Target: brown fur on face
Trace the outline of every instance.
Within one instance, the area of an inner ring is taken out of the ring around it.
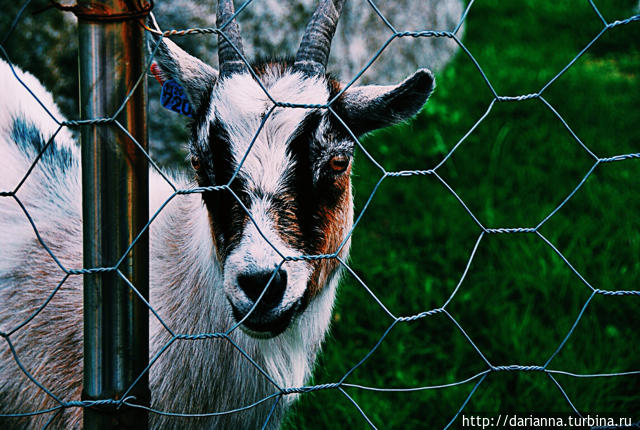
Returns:
[[[350,176],[351,166],[349,166],[346,171],[337,181],[336,185],[343,191],[336,205],[332,207],[322,207],[320,212],[321,216],[324,221],[320,228],[323,234],[324,239],[319,249],[319,254],[331,254],[336,252],[350,230],[353,223],[353,211],[351,202],[352,198]],[[330,258],[326,259],[316,260],[312,262],[314,269],[310,280],[308,284],[308,289],[309,299],[318,294],[331,275],[339,268],[340,264],[337,258]],[[339,257],[346,258],[349,247],[349,240],[338,254]]]

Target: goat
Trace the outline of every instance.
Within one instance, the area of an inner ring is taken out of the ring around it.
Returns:
[[[354,213],[350,177],[355,143],[345,124],[357,136],[413,117],[425,103],[435,85],[432,73],[423,68],[401,83],[393,86],[352,86],[341,93],[345,86],[325,72],[330,45],[344,0],[321,0],[306,30],[294,60],[266,62],[252,69],[274,100],[321,105],[338,96],[331,106],[341,121],[328,110],[274,107],[245,63],[238,23],[231,21],[224,30],[228,40],[219,35],[219,71],[186,53],[170,40],[160,39],[156,59],[161,77],[177,81],[184,88],[194,113],[189,151],[196,180],[174,175],[173,180],[184,188],[227,184],[238,169],[230,187],[238,198],[226,191],[208,191],[180,196],[166,206],[150,227],[150,303],[174,331],[181,333],[222,332],[240,320],[244,322],[229,337],[281,387],[300,387],[308,379],[329,324],[341,268],[336,259],[294,259],[277,268],[282,259],[266,239],[285,256],[297,256],[335,253],[347,259]],[[278,391],[228,340],[175,341],[149,370],[152,407],[163,411],[199,414],[233,409],[253,403]],[[66,267],[82,267],[82,222],[79,150],[70,131],[62,128],[17,193],[33,219],[44,241]],[[65,401],[82,398],[82,282],[79,276],[70,276],[39,315],[10,337],[22,365],[42,384]],[[44,301],[64,275],[36,239],[20,207],[11,198],[0,198],[0,331],[5,332],[25,321]],[[7,63],[0,62],[0,92],[5,96],[0,106],[0,190],[13,189],[57,128],[34,99],[15,80]],[[0,352],[0,402],[2,413],[23,412],[57,407],[57,403],[26,378],[6,344]],[[178,418],[150,413],[151,428],[254,428],[262,426],[272,406],[266,402],[244,411],[218,416]],[[154,212],[172,192],[157,172],[150,170],[150,212]],[[30,74],[15,71],[56,118],[62,118],[50,95]],[[3,428],[34,428],[45,425],[50,416],[38,415],[17,419],[0,418]],[[55,428],[81,428],[82,408],[68,408],[53,420]],[[150,349],[152,357],[170,338],[153,316],[150,320]],[[268,424],[276,429],[296,395],[283,396]],[[234,13],[232,0],[218,0],[217,24],[229,21]],[[240,163],[262,122],[262,127],[244,161]]]

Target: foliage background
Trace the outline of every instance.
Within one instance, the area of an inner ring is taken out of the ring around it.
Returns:
[[[464,282],[447,308],[490,362],[496,365],[543,365],[573,325],[591,292],[547,244],[532,234],[486,235],[481,241]],[[354,233],[350,266],[395,315],[410,315],[442,306],[460,280],[480,230],[454,196],[433,176],[385,179]],[[496,103],[488,116],[438,171],[486,227],[532,227],[549,214],[577,185],[595,162],[540,100]],[[602,23],[587,0],[564,2],[540,0],[477,0],[469,12],[463,40],[500,96],[534,93],[560,71],[602,29]],[[595,288],[614,290],[640,290],[640,200],[638,196],[639,158],[598,166],[576,195],[540,229]],[[601,157],[640,151],[640,21],[610,30],[559,79],[544,94],[589,149]],[[460,51],[454,61],[437,73],[438,88],[421,114],[412,123],[379,132],[363,139],[364,146],[388,171],[434,168],[485,112],[493,96],[470,58]],[[486,365],[453,323],[442,313],[410,323],[397,324],[374,354],[348,378],[347,382],[377,387],[416,387],[459,382],[486,369]],[[571,337],[549,367],[577,373],[602,373],[640,370],[638,339],[640,296],[595,296]],[[365,356],[392,322],[359,283],[347,274],[341,287],[331,334],[319,360],[312,384],[335,382]],[[451,420],[473,387],[475,381],[455,387],[406,393],[383,393],[345,388],[379,428],[442,428]],[[467,405],[464,413],[571,413],[570,407],[550,379],[540,372],[502,372],[489,374]],[[36,16],[26,15],[21,36],[9,52],[21,63],[39,64],[46,87],[62,88],[56,93],[64,111],[73,116],[75,52],[65,49],[68,20],[54,21],[44,31]],[[640,376],[586,379],[556,376],[579,411],[594,413],[612,412],[640,420]],[[367,428],[366,423],[350,402],[335,389],[304,394],[284,424],[286,429]],[[356,206],[359,212],[382,174],[361,152],[354,170]],[[608,22],[638,13],[637,4],[630,0],[593,0]],[[0,29],[7,29],[20,3],[15,2],[0,15]],[[397,38],[377,61],[389,62],[389,52],[410,40]],[[178,160],[174,153],[157,153],[162,160]],[[58,52],[57,64],[47,62],[51,52]],[[452,428],[462,427],[459,417]]]
[[[550,247],[533,233],[484,236],[459,291],[447,308],[493,365],[543,365],[569,331],[591,292]],[[350,265],[393,314],[406,316],[442,306],[460,279],[481,230],[451,193],[433,176],[385,179],[355,231]],[[486,227],[535,227],[577,186],[594,162],[540,99],[518,102],[497,102],[488,116],[438,171]],[[537,92],[584,48],[604,26],[587,1],[477,0],[470,9],[463,41],[499,94],[512,96]],[[594,287],[609,290],[638,290],[640,277],[640,159],[599,165],[573,198],[542,227],[541,231]],[[640,22],[608,30],[567,72],[543,93],[588,148],[601,158],[640,151]],[[411,124],[381,131],[362,140],[365,147],[388,171],[434,168],[488,108],[493,96],[469,57],[460,51],[454,61],[437,75],[437,89],[421,114]],[[410,323],[397,324],[373,355],[345,381],[375,387],[414,387],[453,383],[470,377],[488,368],[451,320],[441,313]],[[572,335],[548,368],[578,373],[604,373],[640,370],[638,331],[640,324],[640,296],[595,296]],[[392,321],[357,281],[347,274],[341,287],[332,333],[324,348],[312,383],[336,382],[372,348]],[[477,380],[455,387],[407,393],[384,393],[345,388],[378,428],[442,428],[452,419],[474,386]],[[488,375],[464,409],[464,413],[572,413],[571,408],[548,376],[539,372],[496,372]],[[556,375],[575,406],[584,413],[616,413],[640,421],[640,375],[608,378],[578,378]],[[306,393],[288,418],[287,429],[369,428],[354,406],[337,390]],[[353,172],[358,213],[382,173],[361,152]],[[594,1],[608,22],[638,14],[633,1]],[[460,416],[451,428],[462,428]]]

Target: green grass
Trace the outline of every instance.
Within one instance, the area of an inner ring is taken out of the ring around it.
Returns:
[[[459,290],[446,308],[493,365],[543,365],[566,336],[592,292],[557,254],[535,234],[484,235]],[[551,213],[580,182],[595,162],[540,99],[521,102],[496,102],[488,116],[437,171],[486,227],[533,227]],[[394,315],[410,315],[442,306],[458,284],[481,230],[450,191],[432,176],[384,179],[354,234],[350,266]],[[602,29],[602,23],[587,2],[510,1],[478,0],[470,10],[463,40],[500,96],[534,93],[554,76]],[[640,159],[598,165],[581,188],[540,230],[593,287],[608,290],[639,290],[640,270]],[[608,30],[572,67],[546,90],[543,96],[567,122],[584,144],[600,158],[640,151],[640,22]],[[415,122],[366,137],[363,145],[388,171],[434,168],[489,108],[493,95],[469,57],[462,52],[437,78],[439,87]],[[488,367],[449,317],[439,313],[410,323],[398,323],[368,360],[350,375],[346,382],[376,387],[419,387],[463,381]],[[548,367],[576,373],[601,373],[639,370],[640,296],[596,296],[591,300],[575,331]],[[332,332],[322,351],[312,384],[336,382],[369,352],[393,321],[354,278],[347,274],[340,290]],[[405,393],[386,393],[345,388],[378,428],[442,428],[452,419],[475,385],[476,380],[455,387]],[[465,413],[571,413],[571,408],[549,377],[541,372],[502,372],[489,374],[465,407]],[[580,379],[559,374],[556,378],[580,412],[617,413],[640,421],[640,376]],[[336,389],[303,394],[284,426],[289,429],[368,428],[355,407]],[[354,173],[357,212],[361,210],[381,174],[360,151]],[[633,15],[634,1],[596,1],[608,22]],[[451,428],[461,428],[460,417]]]

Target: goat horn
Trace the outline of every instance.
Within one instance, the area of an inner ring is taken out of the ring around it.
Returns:
[[[243,46],[239,28],[236,18],[225,27],[223,31],[227,38],[223,37],[220,33],[218,36],[218,56],[219,60],[220,76],[228,76],[233,73],[245,71],[247,67],[240,54],[244,55]],[[233,0],[218,0],[218,8],[216,16],[216,25],[219,28],[232,18],[234,11]],[[236,47],[238,51],[233,48],[232,44]]]
[[[337,23],[341,13],[345,0],[321,0],[320,4],[314,13],[306,29],[295,59],[294,68],[311,75],[321,75],[325,73],[327,63],[331,46],[331,41],[334,35]]]

